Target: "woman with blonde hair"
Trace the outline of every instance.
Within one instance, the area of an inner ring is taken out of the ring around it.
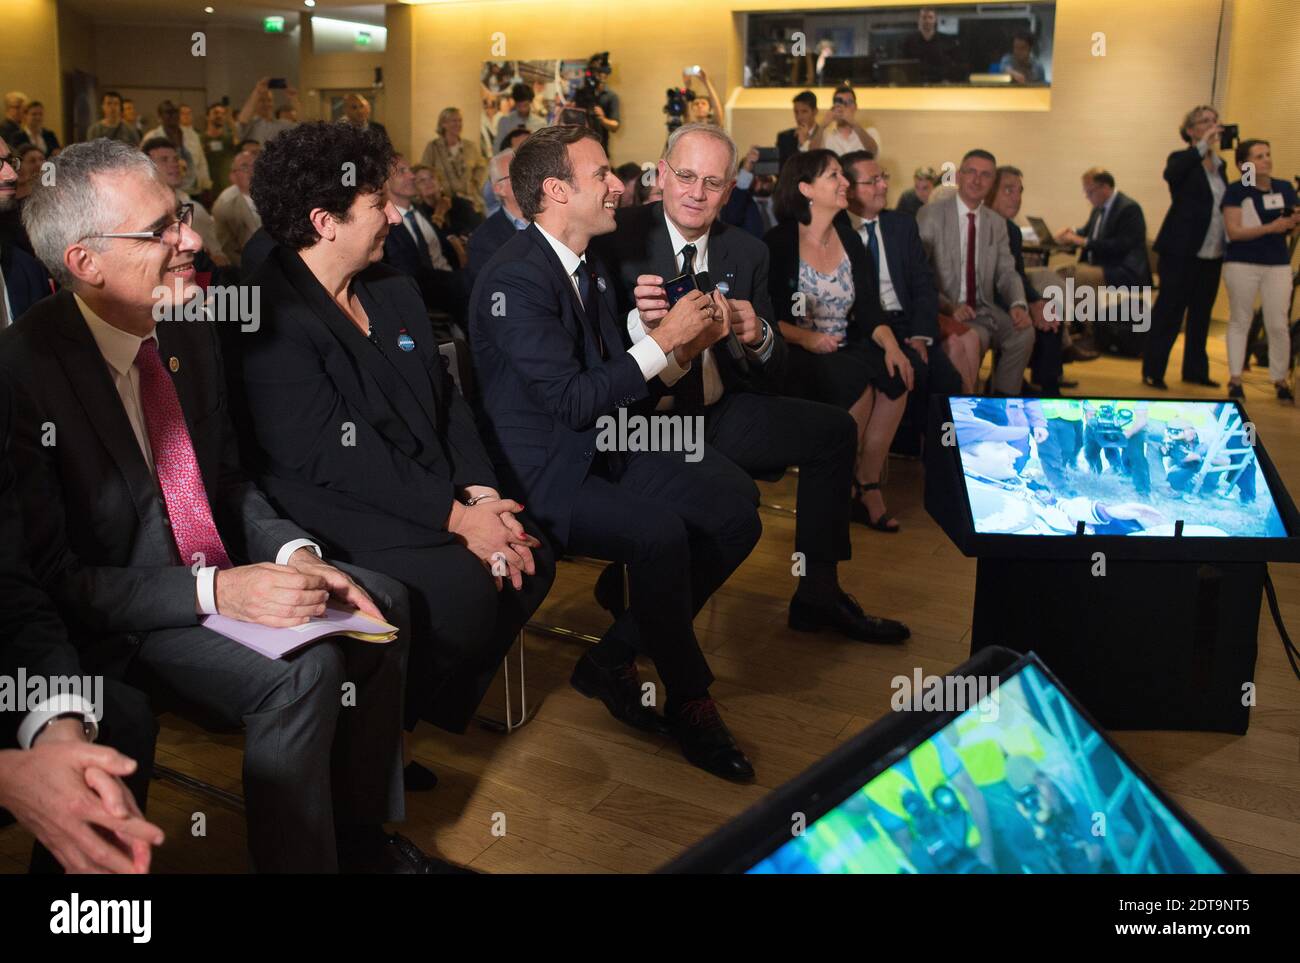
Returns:
[[[477,144],[462,137],[463,119],[458,107],[448,107],[440,112],[437,124],[437,136],[427,144],[420,163],[431,167],[446,191],[470,202],[480,216],[484,211],[484,201],[482,194],[487,172],[487,163]]]

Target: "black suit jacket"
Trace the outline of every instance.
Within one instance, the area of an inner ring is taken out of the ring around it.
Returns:
[[[776,143],[779,165],[783,165],[789,158],[798,152],[797,132],[795,128],[789,128],[778,133]]]
[[[127,657],[138,633],[197,624],[195,578],[188,560],[180,561],[157,483],[141,452],[107,366],[71,292],[66,289],[38,303],[16,324],[0,334],[0,368],[14,389],[15,414],[12,449],[32,569],[75,638],[104,651],[104,658]],[[169,366],[220,535],[234,563],[272,561],[283,544],[307,536],[299,527],[280,517],[240,468],[215,329],[210,323],[165,321],[157,326],[160,354]]]
[[[878,277],[865,246],[846,216],[837,216],[832,223],[850,259],[856,299],[849,313],[845,344],[867,344],[875,328],[886,321],[880,305]],[[800,265],[798,222],[789,220],[778,224],[764,237],[771,259],[768,281],[770,300],[776,319],[792,324],[798,324],[794,314]]]
[[[9,297],[13,320],[19,318],[34,304],[51,293],[50,279],[42,264],[16,245],[7,244],[0,240],[0,270],[3,274],[3,283]]]
[[[497,211],[470,234],[468,249],[468,264],[466,270],[466,282],[472,288],[477,277],[497,250],[519,232],[503,208]]]
[[[1171,205],[1166,214],[1155,242],[1155,250],[1163,255],[1179,257],[1194,257],[1202,245],[1212,217],[1213,197],[1201,155],[1194,146],[1169,154],[1163,176],[1170,190]],[[1215,176],[1224,181],[1223,168],[1219,167]]]
[[[611,275],[594,252],[588,252],[588,264],[595,279],[586,311],[555,252],[534,223],[505,243],[479,275],[470,299],[471,339],[476,369],[483,387],[485,441],[507,484],[524,493],[523,501],[556,543],[566,545],[573,505],[595,459],[599,418],[648,398],[649,388],[635,359],[627,353],[626,326],[618,319]],[[596,337],[597,327],[608,351],[603,359]]]
[[[426,268],[422,265],[417,244],[404,222],[391,226],[384,243],[384,261],[402,273],[416,278]],[[443,254],[454,270],[458,264],[455,252],[444,232],[439,230],[433,225]]]
[[[496,477],[469,410],[451,379],[415,283],[382,263],[370,266],[353,280],[353,288],[371,320],[369,340],[341,311],[296,253],[278,245],[251,280],[262,289],[261,325],[257,331],[236,336],[238,355],[230,364],[231,392],[246,402],[249,424],[240,429],[258,448],[259,481],[274,503],[345,560],[353,551],[446,544],[454,538],[445,528],[457,490],[469,485],[496,486]]]
[[[1152,281],[1146,243],[1146,228],[1144,215],[1139,203],[1117,191],[1111,203],[1110,213],[1103,224],[1100,236],[1087,242],[1080,255],[1080,261],[1103,267],[1106,283],[1118,286],[1149,285]],[[1101,213],[1101,208],[1093,208],[1085,226],[1076,233],[1089,239]]]
[[[31,676],[76,676],[81,674],[81,666],[75,649],[67,640],[64,628],[51,603],[30,572],[24,553],[21,516],[14,469],[6,453],[7,441],[11,432],[11,407],[7,385],[0,380],[0,675],[13,679],[21,666]],[[16,731],[26,713],[0,707],[0,749],[16,748]]]
[[[1020,277],[1024,290],[1026,302],[1031,304],[1039,300],[1043,299],[1043,295],[1031,285],[1025,270],[1023,251],[1023,234],[1021,228],[1012,219],[1006,219],[1009,246],[1015,265],[1015,270]],[[999,294],[998,302],[1004,310],[1010,310],[1010,305],[1004,303],[1004,299]]]
[[[757,390],[767,392],[779,391],[789,350],[776,324],[768,289],[768,253],[764,244],[742,229],[716,220],[708,233],[708,272],[713,283],[727,282],[729,299],[751,301],[757,316],[766,319],[773,330],[774,348],[765,365],[747,351],[744,366],[732,358],[723,341],[710,348],[727,391]],[[648,205],[618,210],[616,232],[593,239],[592,247],[612,271],[619,323],[625,328],[627,314],[635,308],[634,288],[638,274],[654,274],[668,279],[677,276],[676,259],[661,201]],[[656,378],[650,388],[653,399],[674,393]]]
[[[902,323],[891,325],[900,341],[913,337],[929,337],[935,345],[939,340],[938,319],[938,297],[935,279],[914,217],[898,211],[884,210],[878,215],[891,282],[907,319]]]

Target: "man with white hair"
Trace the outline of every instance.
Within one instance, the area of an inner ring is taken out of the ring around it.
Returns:
[[[240,266],[244,248],[262,223],[251,196],[250,189],[256,156],[256,152],[246,149],[238,154],[232,164],[230,174],[231,183],[218,197],[213,207],[216,236],[220,249],[231,264]]]
[[[526,229],[529,222],[524,218],[513,193],[509,168],[515,152],[508,149],[495,155],[489,163],[488,175],[490,184],[502,206],[470,234],[466,274],[467,287],[472,290],[474,279],[500,247],[518,231]]]
[[[403,817],[400,727],[404,645],[327,638],[280,659],[270,659],[203,624],[214,615],[267,628],[299,627],[324,614],[328,599],[405,628],[407,601],[403,586],[381,575],[329,565],[307,533],[280,516],[241,472],[227,405],[215,323],[155,322],[197,294],[193,255],[202,247],[185,208],[142,152],[116,142],[98,140],[71,146],[55,160],[55,181],[34,191],[22,214],[38,255],[64,288],[0,334],[0,378],[12,385],[15,408],[11,448],[33,572],[94,667],[164,690],[207,718],[245,728],[244,786],[253,868],[271,872],[428,872],[427,859],[409,841],[384,833],[383,822]],[[343,709],[345,687],[355,693],[355,704]]]

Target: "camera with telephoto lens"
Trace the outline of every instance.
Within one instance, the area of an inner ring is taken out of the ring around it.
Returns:
[[[1037,784],[1032,783],[1016,792],[1017,809],[1031,825],[1035,839],[1042,844],[1049,858],[1055,861],[1059,872],[1073,874],[1091,872],[1091,866],[1085,850],[1086,842],[1071,825],[1068,813],[1061,812],[1045,805]]]
[[[668,88],[667,93],[667,99],[662,111],[667,117],[666,125],[670,133],[682,126],[689,101],[684,90],[679,88]]]
[[[1089,424],[1089,431],[1098,446],[1104,448],[1116,448],[1123,447],[1128,443],[1122,430],[1133,421],[1134,415],[1132,409],[1118,408],[1112,404],[1104,404],[1099,406]]]
[[[920,793],[910,789],[902,793],[901,802],[911,821],[911,831],[916,844],[923,849],[938,872],[956,874],[976,874],[989,872],[988,868],[980,861],[966,844],[969,817],[952,789],[945,784],[935,788],[933,795],[936,808],[932,808]]]

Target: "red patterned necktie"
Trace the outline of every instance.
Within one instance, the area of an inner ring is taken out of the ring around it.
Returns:
[[[976,231],[975,214],[967,212],[968,222],[965,270],[966,304],[972,308],[977,307],[975,257]]]
[[[156,340],[149,339],[142,342],[136,358],[146,429],[154,458],[155,468],[182,563],[229,568],[231,563],[218,533],[201,474],[175,387],[161,360]]]

